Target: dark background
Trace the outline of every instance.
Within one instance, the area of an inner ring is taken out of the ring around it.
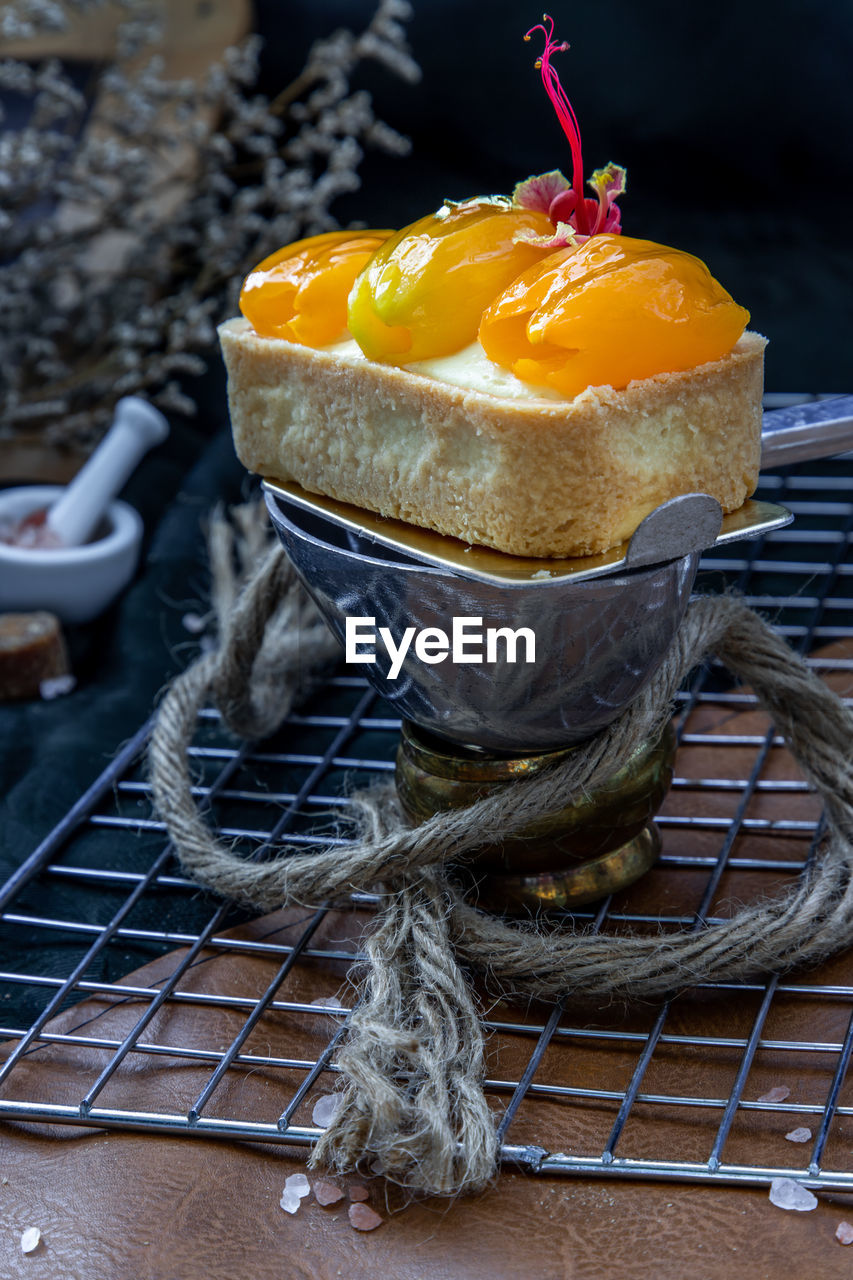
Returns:
[[[628,168],[628,191],[621,201],[625,233],[676,245],[701,256],[731,293],[752,312],[751,326],[768,335],[767,388],[775,391],[810,392],[850,390],[853,320],[853,256],[850,245],[853,189],[853,5],[846,0],[720,0],[716,3],[614,0],[581,6],[558,0],[551,7],[557,38],[569,40],[572,48],[554,59],[581,125],[586,176],[612,159]],[[416,0],[408,36],[423,73],[421,84],[407,85],[374,66],[364,76],[381,116],[412,139],[412,154],[406,159],[369,156],[363,166],[363,189],[335,206],[340,218],[380,226],[402,226],[449,198],[510,191],[520,178],[557,167],[570,175],[570,152],[533,64],[542,47],[541,35],[525,45],[522,34],[542,18],[537,4],[506,0]],[[345,23],[357,29],[373,12],[370,0],[260,0],[257,25],[267,42],[263,65],[264,87],[271,88],[298,73],[310,41]]]

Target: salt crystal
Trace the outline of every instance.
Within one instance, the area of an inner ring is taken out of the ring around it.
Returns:
[[[325,1129],[329,1127],[335,1118],[341,1102],[341,1095],[322,1095],[313,1106],[312,1119],[315,1125],[319,1128]]]
[[[22,1233],[20,1242],[22,1253],[27,1254],[33,1252],[38,1248],[41,1238],[40,1228],[34,1227],[29,1227]]]
[[[371,1231],[383,1223],[383,1219],[367,1205],[363,1203],[355,1203],[350,1205],[348,1212],[350,1224],[359,1231]]]
[[[758,1103],[772,1103],[781,1102],[787,1099],[790,1095],[790,1089],[785,1086],[775,1086],[757,1099]]]
[[[205,628],[206,624],[206,620],[198,614],[192,612],[188,612],[182,616],[182,626],[191,634],[200,634]]]
[[[51,700],[69,693],[76,687],[76,678],[71,674],[64,674],[43,679],[39,684],[39,695],[44,700]]]
[[[314,1192],[317,1202],[322,1206],[332,1205],[338,1203],[344,1196],[344,1191],[334,1183],[324,1180],[318,1180],[314,1185]]]
[[[358,1184],[354,1184],[348,1187],[347,1192],[349,1198],[351,1202],[363,1202],[367,1200],[369,1195],[368,1189],[364,1185]]]
[[[0,542],[19,549],[52,550],[62,548],[65,544],[45,523],[46,510],[31,513],[18,523],[4,522],[0,527]]]
[[[771,1184],[769,1199],[775,1206],[785,1210],[808,1211],[815,1209],[818,1203],[817,1199],[812,1192],[793,1179],[787,1178],[774,1178]]]
[[[853,1225],[846,1221],[841,1221],[836,1229],[835,1236],[838,1241],[843,1245],[848,1245],[853,1244]]]
[[[301,1199],[310,1194],[311,1188],[307,1177],[302,1173],[298,1173],[287,1176],[285,1183],[284,1194],[291,1196],[294,1195]]]
[[[796,1143],[804,1143],[809,1141],[812,1136],[812,1132],[808,1127],[802,1126],[794,1129],[785,1135],[787,1140]]]
[[[294,1192],[289,1192],[285,1187],[280,1200],[280,1207],[286,1212],[293,1215],[298,1211],[301,1203],[301,1197]]]

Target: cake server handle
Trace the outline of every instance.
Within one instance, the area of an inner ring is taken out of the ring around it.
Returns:
[[[775,468],[798,462],[829,457],[853,448],[853,396],[848,395],[809,402],[763,413],[761,443],[761,469]]]

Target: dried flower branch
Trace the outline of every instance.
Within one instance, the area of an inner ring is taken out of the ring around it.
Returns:
[[[162,58],[138,50],[160,37],[155,4],[125,0],[128,17],[119,30],[115,58],[99,78],[97,117],[89,119],[90,105],[55,58],[35,67],[19,59],[0,60],[0,89],[22,97],[29,112],[25,125],[0,134],[0,440],[22,429],[43,431],[47,441],[89,448],[107,424],[117,397],[141,392],[165,408],[188,412],[195,408],[179,385],[182,375],[200,373],[215,343],[215,325],[235,310],[240,280],[256,262],[289,240],[338,226],[330,207],[337,197],[359,187],[358,169],[367,147],[403,155],[409,143],[375,115],[369,93],[351,89],[353,72],[373,59],[409,82],[420,74],[406,47],[403,23],[411,15],[406,0],[380,0],[371,22],[359,35],[344,29],[314,44],[298,79],[271,99],[256,91],[260,40],[255,35],[227,51],[201,82],[165,79]],[[67,6],[45,0],[23,0],[0,8],[0,35],[17,38],[67,21]],[[98,0],[78,0],[73,8],[93,7]]]

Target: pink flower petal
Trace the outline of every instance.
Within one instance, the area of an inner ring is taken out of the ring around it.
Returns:
[[[841,1221],[836,1229],[835,1234],[836,1239],[843,1245],[848,1245],[853,1244],[853,1225],[846,1221]]]
[[[609,162],[605,167],[594,171],[589,181],[601,201],[611,203],[626,191],[627,171],[621,166]]]
[[[534,31],[541,31],[545,38],[545,46],[541,56],[536,62],[536,66],[540,71],[544,88],[569,143],[572,156],[572,187],[581,192],[583,185],[583,165],[581,136],[575,113],[551,61],[551,54],[566,51],[569,47],[566,42],[559,42],[554,39],[554,24],[549,15],[543,15],[543,20],[548,26],[538,25],[527,32],[524,39],[529,40]],[[588,235],[590,231],[585,212],[585,206],[581,206],[579,221],[575,224],[582,235]]]
[[[581,244],[588,238],[577,234],[571,224],[561,220],[556,225],[554,233],[550,235],[538,235],[530,229],[520,231],[514,237],[514,243],[523,242],[554,250]]]
[[[369,1196],[368,1188],[361,1184],[353,1184],[348,1187],[347,1191],[350,1201],[355,1202],[363,1202],[367,1200]]]
[[[569,182],[559,170],[554,170],[544,174],[530,177],[516,185],[513,192],[512,201],[516,206],[548,213],[552,202],[558,194],[569,189]]]
[[[556,187],[542,181],[554,177],[554,173],[531,179],[515,188],[514,203],[529,208],[547,210],[552,223],[569,222],[582,241],[593,235],[603,232],[618,234],[621,230],[621,218],[614,201],[625,190],[626,174],[623,168],[611,162],[593,173],[590,183],[596,192],[597,200],[589,200],[583,196],[584,182],[581,134],[574,110],[552,62],[552,55],[569,49],[568,43],[555,40],[553,18],[543,13],[543,23],[529,29],[525,36],[526,41],[537,31],[545,37],[545,46],[535,65],[540,72],[544,88],[569,143],[572,157],[572,181]],[[549,192],[553,195],[550,204],[546,206],[543,199]]]

